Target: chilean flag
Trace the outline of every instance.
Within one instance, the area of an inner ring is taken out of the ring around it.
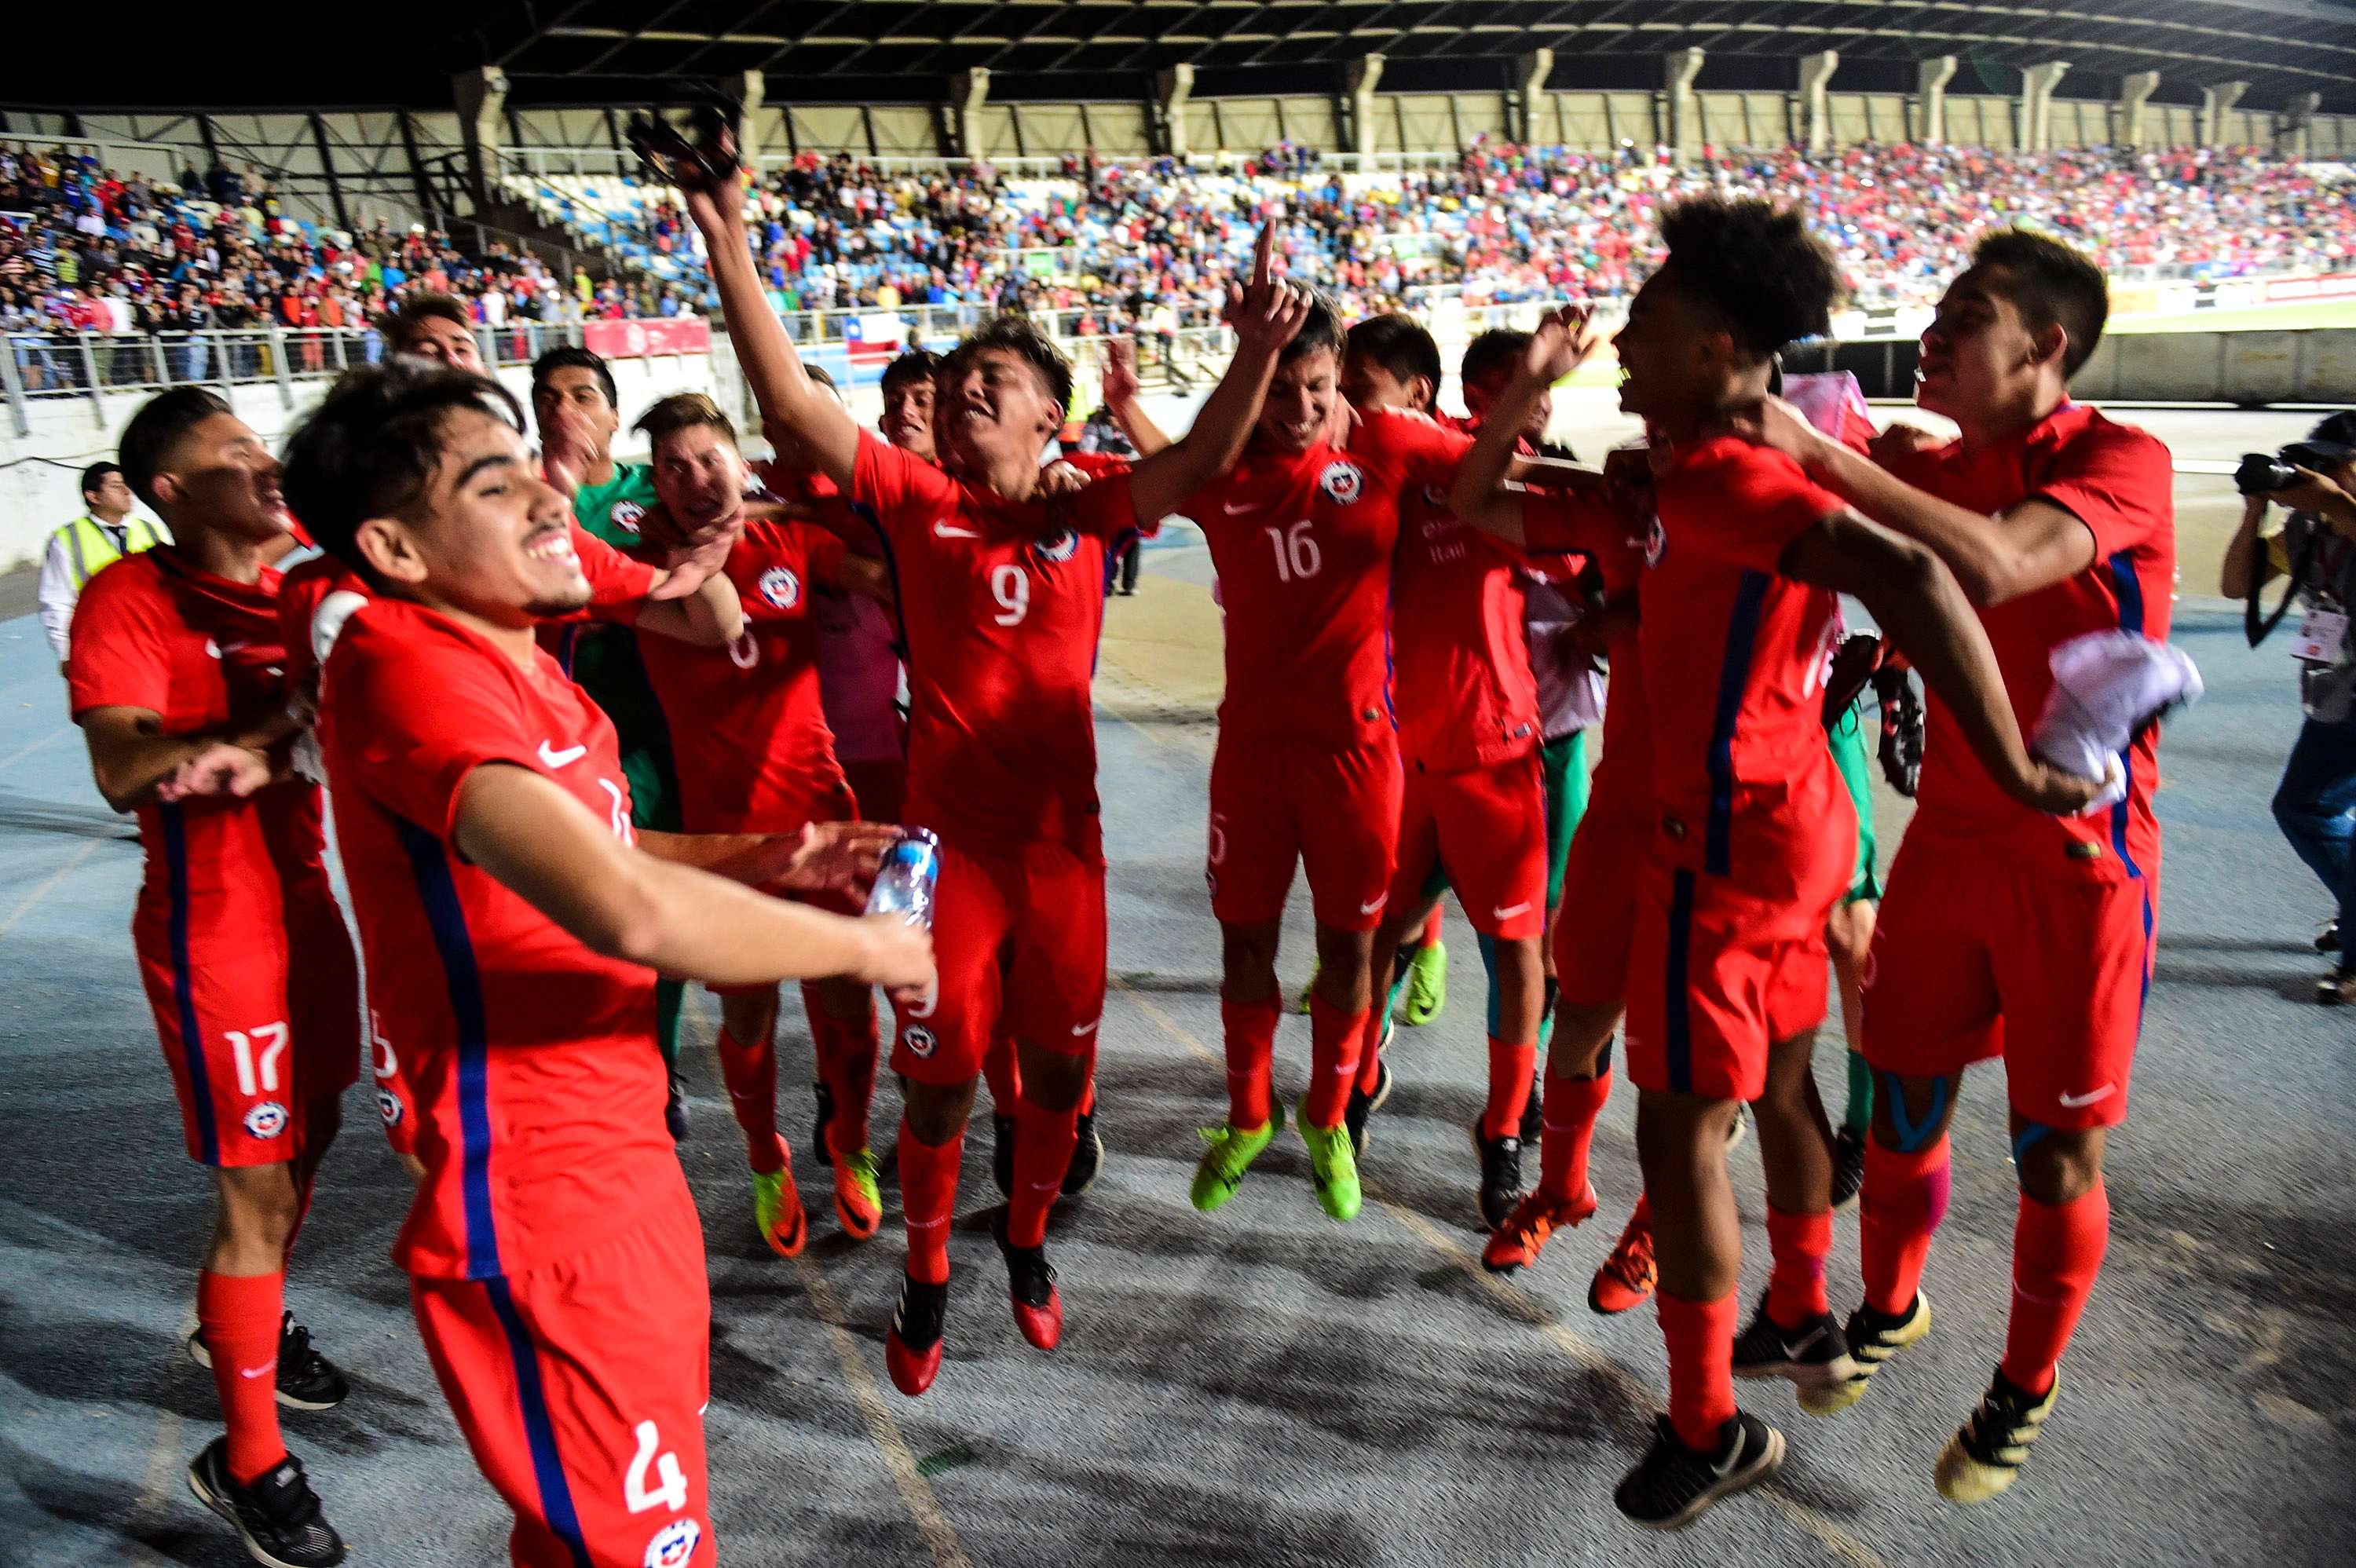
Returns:
[[[889,361],[901,352],[906,337],[906,323],[894,313],[872,313],[854,315],[846,325],[844,342],[851,365],[875,367]]]

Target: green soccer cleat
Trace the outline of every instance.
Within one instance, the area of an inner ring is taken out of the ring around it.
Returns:
[[[808,1219],[788,1164],[775,1172],[751,1174],[755,1226],[766,1244],[780,1256],[792,1259],[802,1252],[809,1236]]]
[[[1284,1121],[1282,1107],[1275,1106],[1269,1122],[1258,1130],[1241,1131],[1229,1125],[1199,1130],[1207,1146],[1192,1182],[1190,1197],[1194,1208],[1205,1213],[1215,1212],[1230,1200],[1254,1160],[1269,1146]]]
[[[1362,1191],[1346,1124],[1325,1129],[1312,1125],[1304,1115],[1300,1115],[1300,1131],[1311,1157],[1312,1180],[1321,1205],[1332,1220],[1348,1221],[1356,1216],[1362,1207]]]
[[[1446,998],[1447,951],[1444,943],[1432,943],[1419,949],[1410,963],[1401,1019],[1410,1027],[1422,1027],[1435,1020],[1444,1008]]]

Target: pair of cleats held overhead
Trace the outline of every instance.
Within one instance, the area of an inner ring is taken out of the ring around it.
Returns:
[[[1207,1146],[1191,1184],[1190,1198],[1196,1210],[1208,1214],[1226,1205],[1252,1164],[1273,1141],[1285,1121],[1282,1106],[1274,1106],[1269,1120],[1258,1129],[1237,1129],[1230,1124],[1200,1131]],[[1316,1127],[1296,1111],[1301,1135],[1310,1155],[1312,1184],[1321,1206],[1331,1219],[1344,1222],[1355,1218],[1362,1207],[1363,1194],[1347,1124],[1328,1127]]]
[[[290,1568],[329,1568],[346,1560],[347,1549],[307,1482],[301,1461],[289,1453],[260,1476],[240,1482],[230,1470],[226,1435],[209,1444],[188,1466],[187,1481],[192,1496],[234,1528],[253,1561]],[[275,1376],[277,1403],[298,1411],[324,1411],[339,1405],[349,1393],[348,1381],[339,1369],[311,1347],[308,1329],[296,1323],[289,1312],[283,1317]],[[209,1369],[213,1362],[198,1329],[188,1334],[186,1345],[191,1359]]]

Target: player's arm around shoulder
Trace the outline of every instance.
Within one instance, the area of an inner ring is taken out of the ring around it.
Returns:
[[[2103,781],[2076,778],[2029,754],[1984,625],[1941,556],[1923,544],[1884,528],[1845,505],[1836,505],[1784,543],[1775,570],[1793,581],[1856,596],[1949,709],[1978,759],[1996,781],[2024,805],[2060,816],[2077,811],[2100,792]]]
[[[519,763],[487,763],[471,770],[460,787],[453,837],[463,855],[594,952],[676,976],[729,986],[841,976],[897,990],[923,990],[933,975],[929,935],[892,917],[851,919],[766,897],[740,883],[627,844],[582,803],[549,778]]]

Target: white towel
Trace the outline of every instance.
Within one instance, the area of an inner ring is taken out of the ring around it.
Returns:
[[[2126,794],[2126,774],[2122,754],[2144,727],[2201,698],[2204,688],[2195,663],[2179,648],[2123,629],[2085,634],[2056,645],[2049,658],[2055,682],[2031,736],[2030,750],[2036,757],[2080,777],[2104,779],[2105,789],[2078,815],[2088,815],[2117,804]]]

